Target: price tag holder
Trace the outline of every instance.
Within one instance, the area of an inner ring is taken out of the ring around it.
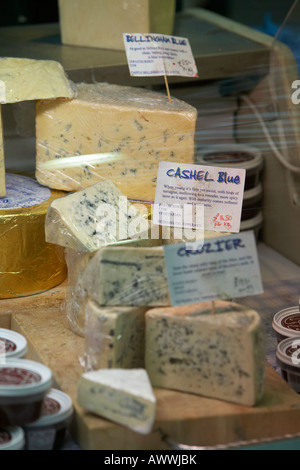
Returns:
[[[239,233],[246,171],[242,169],[226,168],[165,162],[159,162],[153,217],[154,224],[175,226],[165,214],[173,208],[177,210],[180,206],[183,213],[187,213],[190,206],[194,208],[193,214],[201,214],[200,210],[202,206],[204,220],[202,224],[204,230],[212,230],[218,232],[230,232]],[[194,225],[185,225],[189,218],[182,222],[182,226],[197,228],[200,223],[200,218],[196,216]],[[177,217],[177,227],[179,222]]]
[[[249,231],[236,234],[207,239],[202,243],[196,242],[187,244],[183,243],[164,246],[165,261],[171,302],[173,306],[189,304],[219,299],[228,300],[263,293],[263,289],[256,246],[254,231]]]
[[[188,39],[181,37],[158,34],[123,33],[123,39],[129,68],[131,76],[161,76],[166,75],[179,76],[198,77],[198,73],[196,65]]]

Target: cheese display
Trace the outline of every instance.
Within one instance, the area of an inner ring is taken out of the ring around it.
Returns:
[[[52,202],[64,196],[63,192],[51,190],[41,186],[34,180],[25,176],[7,173],[6,178],[7,193],[5,198],[0,199],[0,239],[1,243],[0,258],[0,298],[13,298],[37,293],[51,288],[61,283],[66,277],[67,273],[63,250],[61,247],[46,243],[44,230],[46,214],[49,206]]]
[[[0,198],[5,196],[6,194],[5,170],[4,150],[3,137],[2,116],[1,103],[0,105]]]
[[[87,298],[87,291],[83,283],[85,269],[93,257],[97,252],[97,250],[89,252],[81,251],[70,248],[65,248],[65,256],[68,272],[68,277],[66,289],[65,304],[65,312],[68,320],[74,332],[84,337],[86,333],[86,316],[85,314]],[[151,239],[150,236],[147,238],[132,239],[122,240],[108,245],[111,246],[145,247],[158,246],[162,243],[160,239]]]
[[[88,297],[93,300],[99,305],[142,306],[157,306],[170,305],[168,285],[163,247],[118,247],[104,247],[97,252],[88,264],[83,276],[82,282],[87,292]]]
[[[208,302],[185,306],[153,309],[146,313],[146,341],[145,366],[152,384],[155,387],[172,389],[236,403],[247,406],[253,406],[257,404],[262,396],[264,388],[265,364],[264,337],[260,316],[256,311],[247,309],[231,302],[221,301],[215,301],[215,315],[212,311],[212,304]]]
[[[85,353],[86,370],[91,370],[117,368],[127,369],[144,368],[145,334],[145,313],[148,307],[100,307],[94,302],[89,300],[86,305],[86,330]]]
[[[139,211],[135,208],[110,180],[103,180],[83,190],[69,194],[62,198],[51,203],[47,214],[45,226],[46,241],[51,243],[81,251],[92,251],[96,250],[102,246],[120,240],[130,238],[128,234],[133,238],[148,232],[148,222]]]
[[[127,427],[138,433],[147,434],[151,432],[155,418],[156,408],[156,399],[150,382],[147,373],[144,369],[99,369],[101,370],[87,372],[82,375],[78,383],[77,397],[79,405],[95,414]]]
[[[52,100],[38,100],[36,108],[36,178],[40,183],[52,188],[68,191],[80,190],[104,179],[111,179],[126,197],[132,200],[154,201],[159,161],[167,161],[179,163],[194,163],[195,129],[197,117],[197,110],[189,104],[175,98],[170,103],[166,94],[139,88],[100,83],[94,84],[77,84],[77,97],[71,100],[60,99]]]
[[[172,34],[175,14],[175,0],[136,0],[80,0],[59,0],[59,13],[61,37],[63,44],[111,49],[118,50],[124,50],[123,37],[123,32],[161,33],[166,34]]]
[[[77,92],[76,87],[68,78],[61,64],[52,60],[37,60],[24,58],[10,57],[0,57],[0,103],[4,104],[30,100],[45,99],[49,99],[61,97],[70,99],[75,97]]]

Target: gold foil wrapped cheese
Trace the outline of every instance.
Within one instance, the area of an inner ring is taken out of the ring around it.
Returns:
[[[34,180],[25,176],[13,174],[6,174],[6,196],[0,199],[0,298],[14,298],[38,293],[56,286],[65,280],[67,272],[63,248],[45,241],[45,218],[50,203],[55,199],[62,197],[65,193],[58,191],[54,191],[42,186]]]

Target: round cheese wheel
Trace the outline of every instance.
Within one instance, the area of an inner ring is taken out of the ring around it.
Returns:
[[[26,176],[9,173],[6,176],[6,196],[0,200],[0,298],[12,298],[30,295],[47,290],[63,282],[67,275],[67,271],[63,248],[53,244],[45,243],[45,218],[50,203],[55,199],[66,195],[61,191],[53,191],[41,185],[33,179]]]

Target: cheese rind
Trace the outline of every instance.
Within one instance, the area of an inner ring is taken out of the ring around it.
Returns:
[[[51,60],[37,60],[24,58],[6,57],[0,58],[0,103],[4,104],[30,100],[45,99],[51,99],[61,97],[71,99],[75,97],[77,92],[76,87],[67,77],[61,63]]]
[[[82,375],[78,383],[77,396],[79,405],[91,412],[117,423],[125,426],[141,434],[147,434],[151,432],[155,418],[156,408],[156,399],[150,382],[147,373],[144,369],[102,369],[95,371],[87,372]]]
[[[36,117],[36,178],[40,183],[52,188],[70,191],[82,189],[104,179],[111,179],[126,197],[133,200],[154,201],[159,161],[168,161],[176,163],[193,163],[194,155],[194,138],[197,115],[196,109],[183,101],[174,98],[170,104],[167,95],[145,89],[100,83],[94,84],[77,84],[78,96],[72,100],[42,100],[37,102]]]
[[[94,251],[98,249],[102,246],[123,239],[130,238],[129,234],[138,237],[144,230],[148,230],[148,222],[144,219],[140,213],[123,195],[111,180],[103,180],[83,190],[72,193],[52,203],[49,208],[46,219],[45,226],[45,234],[47,242],[81,251]],[[137,227],[137,231],[133,230]]]
[[[100,307],[92,301],[88,300],[86,306],[86,331],[85,352],[86,370],[91,370],[117,368],[124,368],[129,369],[140,368],[144,368],[145,336],[145,313],[148,307]]]
[[[139,306],[155,306],[170,305],[169,292],[165,264],[164,252],[163,247],[137,248],[138,247],[104,247],[98,251],[89,263],[83,275],[82,282],[90,298],[100,305]]]
[[[215,315],[210,302],[180,307],[153,309],[146,313],[146,341],[145,366],[153,386],[178,390],[236,403],[247,406],[254,406],[261,399],[264,388],[265,361],[264,340],[263,330],[259,314],[254,311],[230,302],[215,301]]]

